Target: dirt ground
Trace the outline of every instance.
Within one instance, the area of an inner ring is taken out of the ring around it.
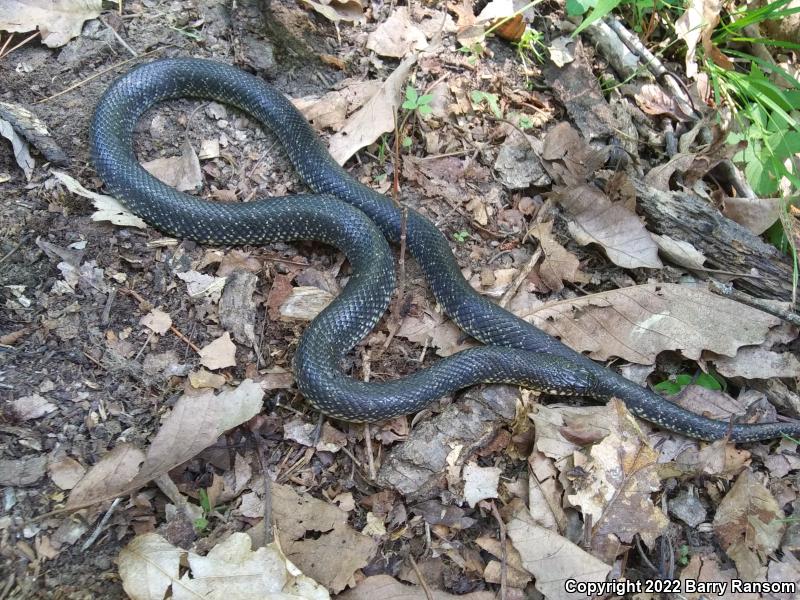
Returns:
[[[290,97],[322,96],[346,78],[385,79],[397,62],[369,59],[361,29],[332,22],[290,1],[221,3],[210,0],[145,0],[125,3],[122,16],[112,11],[86,24],[81,35],[57,50],[30,43],[0,61],[0,100],[32,107],[69,158],[66,165],[37,166],[29,182],[1,143],[0,172],[11,177],[0,185],[0,292],[6,307],[0,316],[0,333],[18,336],[0,347],[0,446],[22,484],[5,486],[0,520],[1,598],[125,598],[116,561],[133,535],[157,530],[171,540],[208,550],[228,533],[253,527],[259,519],[217,511],[203,533],[181,531],[166,517],[168,500],[153,485],[121,502],[95,539],[91,538],[109,502],[67,515],[62,510],[71,488],[58,485],[57,465],[91,467],[122,441],[145,449],[189,385],[187,375],[199,365],[196,352],[224,334],[215,299],[190,297],[175,273],[241,268],[257,277],[256,349],[238,343],[235,366],[220,371],[228,384],[290,371],[292,356],[306,322],[274,318],[288,286],[306,285],[337,293],[349,271],[336,251],[309,243],[218,250],[164,238],[158,231],[91,221],[92,202],[70,193],[51,176],[51,169],[68,173],[92,191],[103,191],[88,155],[88,128],[95,104],[113,79],[138,62],[171,55],[218,58],[263,76]],[[303,459],[306,447],[287,435],[284,425],[297,417],[310,424],[317,419],[290,383],[268,386],[256,439],[240,431],[221,437],[219,445],[171,471],[179,490],[195,500],[230,468],[237,452],[250,457],[254,470],[280,474],[277,480],[328,501],[343,492],[356,498],[347,523],[361,532],[382,500],[389,522],[404,522],[401,497],[370,480],[362,428],[333,422],[350,453],[320,451]],[[187,142],[198,150],[205,140],[225,138],[220,156],[201,162],[205,197],[248,199],[302,192],[305,188],[269,134],[232,109],[206,102],[173,101],[150,112],[138,123],[136,149],[141,162],[179,155]],[[538,194],[505,190],[495,177],[476,178],[478,192],[494,212],[486,224],[475,207],[456,206],[431,198],[420,183],[400,174],[403,202],[427,215],[444,232],[467,275],[488,287],[507,271],[525,269],[536,247],[523,239],[533,212],[545,200]],[[480,572],[489,554],[476,538],[501,534],[495,515],[485,507],[457,509],[478,525],[435,524],[431,551],[431,524],[409,517],[402,534],[382,536],[379,549],[360,570],[359,578],[386,573],[408,582],[420,581],[405,559],[414,556],[435,587],[453,594],[499,590],[498,584]],[[394,378],[435,360],[435,352],[409,335],[393,335],[400,320],[437,312],[416,264],[406,264],[403,301],[344,362],[354,377]],[[417,87],[422,89],[448,70],[468,72],[489,90],[530,89],[512,47],[495,39],[477,69],[465,53],[451,52],[438,68],[418,73]],[[535,301],[563,299],[652,281],[647,269],[626,270],[610,264],[600,251],[570,242],[563,221],[554,229],[564,246],[579,256],[586,279]],[[472,142],[441,144],[436,153],[472,156],[481,170],[492,167],[500,137],[511,135],[496,119],[462,116],[458,127],[469,129]],[[354,176],[385,191],[396,173],[383,148],[372,145],[346,165]],[[515,457],[500,458],[486,449],[478,464],[501,469],[503,481],[518,481],[533,434],[507,426],[500,437],[519,450]],[[672,522],[674,538],[694,549],[719,552],[711,534]],[[378,457],[408,435],[411,420],[377,427]],[[154,307],[169,315],[177,334],[152,335],[140,322]],[[36,419],[19,418],[9,403],[34,396],[54,406]],[[658,371],[666,376],[686,363],[675,353],[663,356]],[[429,132],[422,123],[408,154],[421,158]],[[667,268],[654,275],[657,282],[683,282],[682,271]],[[80,284],[65,290],[65,263],[80,270]],[[372,27],[392,9],[387,3],[374,2]],[[787,469],[786,480],[771,489],[795,488],[797,471]],[[340,57],[347,65],[344,70],[320,60],[320,54]],[[635,550],[626,568],[647,570]],[[114,37],[115,29],[138,54],[136,59]],[[444,411],[452,400],[447,398],[420,418]],[[553,108],[552,98],[541,92],[547,111]],[[455,496],[439,495],[444,507]]]

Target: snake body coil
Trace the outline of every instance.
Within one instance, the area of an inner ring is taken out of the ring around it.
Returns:
[[[399,242],[402,214],[389,199],[357,182],[335,162],[305,119],[284,96],[260,79],[225,64],[199,59],[166,59],[142,65],[117,80],[102,97],[91,124],[91,155],[96,169],[111,191],[149,224],[171,235],[204,243],[229,245],[312,239],[341,248],[352,265],[352,275],[341,294],[313,321],[303,336],[294,358],[295,380],[306,399],[323,413],[350,421],[373,421],[416,411],[441,396],[480,382],[512,382],[546,392],[622,399],[633,413],[664,428],[702,439],[718,439],[728,434],[737,442],[800,434],[800,424],[731,425],[688,412],[571,349],[477,294],[464,279],[445,238],[428,219],[410,209],[407,214],[407,248],[420,265],[438,302],[461,328],[487,345],[455,354],[409,376],[395,381],[363,383],[347,376],[340,368],[340,359],[372,329],[388,306],[394,287],[394,267],[387,241]],[[214,203],[183,194],[157,180],[140,166],[133,150],[133,131],[140,116],[157,102],[184,97],[209,99],[236,106],[275,133],[298,173],[315,194],[271,198],[245,203]]]

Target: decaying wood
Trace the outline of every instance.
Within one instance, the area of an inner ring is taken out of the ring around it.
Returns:
[[[690,243],[707,257],[707,267],[742,274],[734,281],[737,287],[757,297],[790,300],[792,292],[792,268],[790,262],[774,247],[768,244],[745,228],[724,216],[715,208],[696,196],[682,192],[667,192],[658,190],[636,179],[637,206],[645,217],[650,231]]]

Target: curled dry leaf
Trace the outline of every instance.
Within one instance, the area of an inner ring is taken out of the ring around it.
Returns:
[[[11,142],[15,160],[24,173],[27,180],[31,179],[35,165],[35,161],[31,155],[28,142],[18,134],[10,123],[0,117],[0,135]]]
[[[273,600],[293,600],[299,598],[307,600],[328,600],[330,596],[324,588],[298,570],[283,554],[276,543],[253,550],[250,538],[244,533],[236,532],[210,550],[205,557],[174,546],[158,534],[150,533],[136,537],[121,551],[118,561],[123,587],[132,600],[160,600],[168,596],[175,600],[187,600],[199,598],[238,600],[260,600],[266,598]],[[188,570],[181,575],[181,563],[188,564]]]
[[[321,97],[310,96],[292,100],[293,103],[318,130],[329,128],[336,132],[344,126],[347,115],[359,108],[380,90],[381,82],[374,80],[361,81],[352,79],[340,82],[336,89],[327,93]]]
[[[663,236],[651,234],[651,236],[658,246],[661,254],[673,263],[689,269],[701,269],[706,259],[705,255],[688,242],[677,240],[665,235]]]
[[[726,356],[734,356],[740,347],[762,344],[771,328],[781,324],[778,318],[699,288],[672,284],[646,284],[601,293],[535,308],[530,313],[518,315],[580,352],[587,352],[596,360],[605,360],[612,356],[642,364],[652,364],[659,353],[665,350],[679,350],[686,358],[698,359],[704,349]]]
[[[377,93],[349,118],[345,126],[329,139],[329,150],[332,157],[341,165],[360,149],[374,142],[384,133],[393,131],[395,126],[394,117],[401,103],[401,91],[407,79],[411,68],[416,61],[416,54],[410,54],[398,66],[395,70],[383,83]]]
[[[561,245],[552,234],[553,222],[539,222],[528,232],[539,240],[544,257],[539,269],[539,273],[544,283],[553,291],[557,292],[563,289],[563,281],[579,283],[587,283],[591,278],[580,269],[580,262],[577,257]]]
[[[596,243],[602,247],[612,262],[624,268],[659,268],[663,266],[658,257],[658,246],[637,216],[619,203],[612,203],[604,193],[592,185],[580,185],[559,194],[559,202],[567,211],[574,220],[569,223],[569,230],[574,239],[581,245]]]
[[[675,21],[675,31],[678,37],[686,42],[687,46],[686,59],[686,73],[688,77],[693,78],[698,74],[698,67],[696,61],[696,48],[701,39],[707,56],[711,56],[711,35],[719,20],[719,15],[721,7],[719,0],[691,0],[685,12]]]
[[[198,395],[184,396],[180,398],[154,438],[146,454],[128,444],[120,444],[90,469],[73,490],[67,503],[67,509],[75,509],[113,498],[138,488],[191,458],[212,444],[225,432],[247,421],[260,412],[264,393],[260,385],[247,378],[236,388],[216,395],[210,390]]]
[[[782,198],[767,198],[725,197],[722,211],[725,216],[745,227],[758,236],[765,231],[780,218],[781,207],[784,201]]]
[[[3,0],[0,4],[0,30],[12,33],[20,33],[39,30],[43,44],[52,48],[61,46],[80,34],[84,22],[99,16],[102,9],[101,0]]]
[[[225,277],[217,277],[191,270],[186,272],[176,274],[176,276],[187,284],[187,291],[190,297],[195,298],[206,296],[213,302],[217,302],[220,297],[227,280]]]
[[[141,219],[130,212],[115,198],[86,190],[79,182],[67,174],[56,171],[51,171],[52,175],[72,193],[91,200],[96,210],[91,216],[92,221],[108,221],[115,225],[127,227],[146,228],[147,224]]]
[[[744,347],[739,350],[734,358],[722,357],[712,359],[719,373],[726,377],[742,377],[750,379],[792,378],[800,377],[800,361],[794,353],[788,352],[777,352],[760,347]]]
[[[367,47],[378,55],[398,58],[402,58],[412,51],[425,49],[428,45],[425,34],[411,20],[408,7],[400,6],[368,36]]]
[[[550,600],[572,600],[575,595],[566,591],[565,583],[569,578],[579,582],[604,582],[612,568],[599,560],[556,532],[536,524],[526,510],[519,510],[507,525],[508,536],[521,556],[523,567],[535,577],[535,588]]]

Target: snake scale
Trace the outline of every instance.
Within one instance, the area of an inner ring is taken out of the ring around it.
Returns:
[[[473,384],[495,382],[517,383],[543,392],[589,396],[597,399],[620,398],[634,414],[666,429],[701,439],[716,439],[729,435],[735,441],[746,442],[800,433],[800,423],[733,424],[710,419],[685,410],[565,346],[561,342],[482,297],[465,280],[445,238],[429,220],[414,210],[407,210],[407,249],[419,264],[440,306],[458,325],[485,345],[461,352],[403,378],[384,382],[362,382],[348,376],[339,365],[343,357],[371,330],[388,307],[395,285],[393,260],[388,243],[400,241],[402,213],[391,200],[356,181],[334,161],[307,121],[280,92],[256,77],[231,66],[208,60],[180,58],[159,60],[139,66],[115,81],[100,99],[91,124],[90,141],[92,162],[109,190],[149,224],[169,235],[217,245],[261,244],[278,241],[315,240],[341,249],[351,264],[352,273],[342,293],[306,328],[293,359],[297,387],[311,404],[326,415],[350,421],[373,421],[417,411],[436,399]],[[238,203],[211,202],[184,194],[160,182],[141,167],[133,150],[134,130],[139,117],[158,102],[184,97],[214,100],[238,108],[272,131],[303,180],[314,193]]]

